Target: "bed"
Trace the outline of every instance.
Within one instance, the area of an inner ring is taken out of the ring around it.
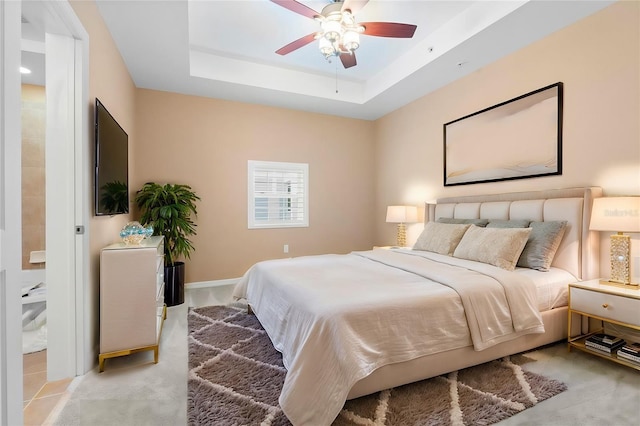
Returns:
[[[566,289],[569,282],[598,277],[598,236],[588,230],[592,200],[602,195],[601,188],[589,187],[490,195],[442,198],[425,206],[425,229],[412,249],[369,250],[342,255],[331,254],[260,262],[250,268],[234,290],[234,297],[246,299],[276,348],[282,353],[287,374],[279,402],[285,414],[296,425],[322,425],[332,423],[346,400],[464,368],[561,340],[567,337]],[[533,236],[550,226],[556,227],[555,246],[541,264]]]

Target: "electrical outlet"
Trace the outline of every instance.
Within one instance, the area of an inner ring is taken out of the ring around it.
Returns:
[[[284,244],[283,251],[285,254],[289,252],[289,246],[288,244]]]

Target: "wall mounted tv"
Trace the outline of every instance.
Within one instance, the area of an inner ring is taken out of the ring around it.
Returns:
[[[95,108],[95,215],[111,215],[129,213],[128,166],[128,135],[117,122],[100,101],[96,97]]]

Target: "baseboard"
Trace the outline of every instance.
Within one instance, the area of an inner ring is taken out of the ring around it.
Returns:
[[[189,283],[185,283],[185,290],[195,289],[199,289],[215,287],[234,285],[238,283],[241,278],[233,278],[231,279],[217,280],[209,281],[205,281]]]

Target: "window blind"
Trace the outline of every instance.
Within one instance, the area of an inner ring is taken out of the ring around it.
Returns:
[[[267,162],[250,160],[248,164],[249,201],[248,222],[249,228],[300,227],[308,227],[308,164],[300,163]]]

